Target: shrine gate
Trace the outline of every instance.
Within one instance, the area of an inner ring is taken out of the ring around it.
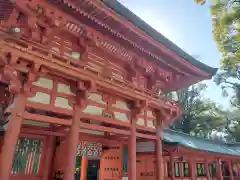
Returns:
[[[56,179],[71,180],[75,179],[110,180],[128,179],[133,180],[146,178],[164,180],[164,164],[162,140],[164,136],[163,129],[169,126],[182,114],[176,101],[167,99],[166,95],[171,92],[210,78],[216,73],[217,69],[212,68],[196,60],[164,37],[115,0],[23,0],[19,1],[1,0],[0,5],[0,98],[1,126],[4,130],[4,135],[1,139],[0,174],[0,180],[45,180]],[[137,154],[137,144],[144,141],[150,141],[154,143],[155,150],[151,152],[150,162],[147,166],[147,173],[138,173],[143,166],[139,165],[139,158],[146,158]]]

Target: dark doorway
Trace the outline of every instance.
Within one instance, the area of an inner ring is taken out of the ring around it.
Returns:
[[[98,174],[99,169],[100,165],[100,160],[88,160],[88,164],[87,175],[87,180],[97,180],[99,179]]]

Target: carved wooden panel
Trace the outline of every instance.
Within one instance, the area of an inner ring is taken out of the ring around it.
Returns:
[[[77,149],[77,156],[81,156],[96,157],[100,157],[102,153],[102,145],[101,143],[91,142],[82,141],[78,144]]]

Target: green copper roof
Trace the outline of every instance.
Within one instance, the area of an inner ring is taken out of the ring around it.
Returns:
[[[137,16],[123,5],[116,0],[102,0],[105,4],[113,10],[124,18],[143,31],[158,42],[171,50],[177,54],[177,55],[193,65],[198,68],[212,75],[213,75],[217,72],[217,68],[213,68],[206,65],[197,60],[193,57],[191,56],[176,45],[165,37],[160,33],[158,32],[153,28]]]
[[[212,153],[216,153],[229,155],[240,156],[240,144],[238,143],[233,144],[229,144],[212,140],[207,139],[203,138],[200,138],[188,135],[188,134],[181,133],[171,130],[166,130],[164,136],[164,141],[166,141],[166,143],[176,143],[181,146],[183,146],[187,148],[190,148],[198,150],[205,151]]]

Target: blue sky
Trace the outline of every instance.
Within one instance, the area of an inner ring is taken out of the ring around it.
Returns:
[[[142,19],[154,28],[191,55],[195,57],[199,57],[200,61],[210,66],[215,67],[219,67],[220,55],[218,51],[212,35],[212,24],[211,19],[210,10],[208,5],[200,6],[195,4],[193,0],[118,0],[127,7]],[[220,87],[216,86],[214,82],[210,81],[206,81],[208,88],[204,95],[207,98],[209,98],[227,108],[230,106],[227,98],[222,97],[221,91]]]

